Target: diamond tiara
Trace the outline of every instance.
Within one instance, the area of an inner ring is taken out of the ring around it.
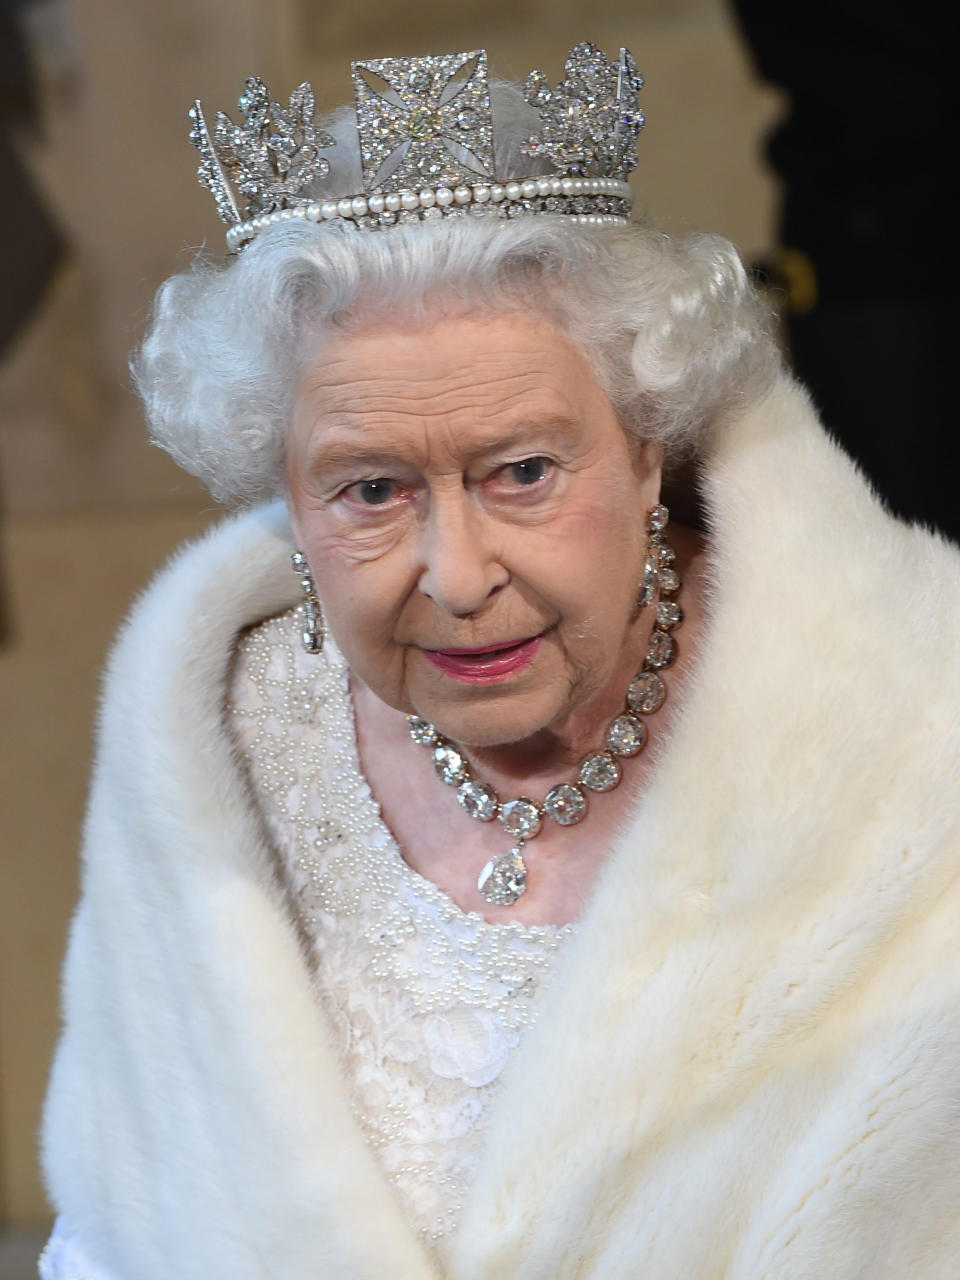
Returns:
[[[643,80],[628,49],[612,62],[594,45],[585,41],[571,50],[564,64],[564,78],[553,88],[544,72],[534,70],[523,85],[524,100],[539,114],[540,131],[522,141],[522,153],[544,160],[544,173],[517,179],[497,173],[485,50],[351,63],[364,192],[325,199],[312,189],[330,173],[330,163],[321,153],[337,145],[333,137],[315,124],[316,98],[308,82],[295,88],[286,106],[272,99],[262,79],[250,76],[238,101],[240,125],[218,110],[211,131],[199,100],[190,108],[190,139],[200,152],[199,181],[213,194],[220,219],[228,224],[227,248],[235,253],[267,227],[291,219],[347,223],[366,231],[460,215],[508,218],[540,213],[559,214],[589,225],[629,223],[633,196],[625,177],[637,166],[636,140],[645,120],[637,101]]]

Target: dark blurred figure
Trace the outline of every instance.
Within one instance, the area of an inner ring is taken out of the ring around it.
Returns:
[[[19,20],[27,0],[0,0],[0,188],[4,192],[0,207],[0,238],[7,249],[0,260],[0,295],[4,300],[0,312],[0,360],[16,336],[23,330],[43,296],[63,253],[62,241],[13,146],[10,134],[15,127],[28,139],[38,128],[38,112],[31,65]]]
[[[44,295],[62,255],[63,244],[10,140],[14,126],[29,136],[37,126],[36,98],[30,62],[19,21],[26,0],[0,0],[0,192],[0,242],[5,247],[0,259],[0,370],[4,356],[16,337],[24,331]],[[0,645],[10,637],[10,620],[0,561]]]
[[[947,76],[953,41],[947,31],[949,5],[895,5],[858,0],[733,0],[762,76],[790,92],[790,113],[769,140],[769,159],[785,183],[779,250],[770,263],[772,282],[785,287],[787,332],[796,373],[811,389],[828,427],[859,462],[897,513],[938,527],[960,542],[960,486],[953,464],[954,445],[947,415],[948,310],[953,320],[952,284],[943,264],[949,262],[947,168],[955,144],[948,132]]]

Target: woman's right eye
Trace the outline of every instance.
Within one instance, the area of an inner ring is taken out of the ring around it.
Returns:
[[[397,496],[398,487],[394,481],[384,478],[379,478],[358,482],[350,486],[345,492],[355,501],[370,506],[384,505]]]

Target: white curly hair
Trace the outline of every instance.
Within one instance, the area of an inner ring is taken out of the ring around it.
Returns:
[[[508,220],[464,217],[365,231],[344,220],[317,224],[300,219],[268,228],[227,265],[199,256],[191,270],[167,280],[156,297],[151,325],[131,365],[154,441],[223,501],[252,501],[280,495],[283,485],[285,445],[293,392],[304,357],[317,358],[325,336],[388,321],[402,327],[455,312],[490,315],[524,310],[557,326],[582,348],[629,434],[662,443],[668,467],[693,454],[710,424],[759,398],[767,389],[781,361],[765,313],[733,245],[718,236],[674,237],[640,223],[621,228],[576,226],[561,215],[537,214]],[[526,104],[515,86],[497,85],[492,93],[497,150],[497,173],[521,179],[536,173],[536,161],[521,152],[518,140],[532,132]],[[351,194],[361,189],[359,156],[351,112],[342,111],[324,124],[338,139],[319,199]]]

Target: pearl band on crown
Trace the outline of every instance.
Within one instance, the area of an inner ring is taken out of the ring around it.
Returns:
[[[616,179],[540,178],[502,184],[490,184],[376,194],[309,203],[257,216],[229,228],[226,237],[228,249],[236,251],[267,227],[297,218],[315,222],[329,222],[337,219],[348,220],[360,228],[373,229],[449,216],[468,215],[508,218],[536,212],[560,213],[583,225],[628,225],[633,194],[628,184]]]

